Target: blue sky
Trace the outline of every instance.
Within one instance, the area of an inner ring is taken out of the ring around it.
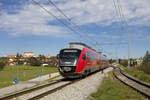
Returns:
[[[81,36],[77,33],[71,31],[53,17],[46,12],[37,5],[30,0],[0,0],[0,56],[10,54],[16,54],[17,52],[21,53],[30,51],[35,52],[36,55],[41,54],[45,54],[45,55],[49,54],[55,56],[59,51],[62,48],[70,42],[82,42],[93,47],[95,50],[100,50],[106,54],[110,58],[115,58],[116,56],[120,58],[127,58],[128,50],[127,46],[128,38],[127,40],[128,34],[126,30],[129,29],[131,34],[131,57],[135,58],[144,56],[145,52],[150,49],[150,15],[150,5],[149,7],[150,1],[148,0],[119,0],[122,12],[123,13],[129,25],[125,24],[121,27],[119,21],[119,17],[113,4],[113,0],[51,0],[70,18],[72,22],[78,25],[78,27],[74,26],[68,22],[63,15],[59,13],[55,7],[49,4],[47,0],[35,0],[45,7],[45,8],[51,12],[67,25],[71,27],[76,31],[80,32]],[[105,43],[112,43],[115,45],[101,45]],[[120,43],[126,43],[124,44],[118,44]],[[96,41],[98,45],[96,45]]]

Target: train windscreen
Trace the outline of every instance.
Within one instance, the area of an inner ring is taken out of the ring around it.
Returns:
[[[60,66],[76,66],[77,63],[81,52],[81,50],[71,49],[64,49],[66,50],[61,50],[60,53]]]

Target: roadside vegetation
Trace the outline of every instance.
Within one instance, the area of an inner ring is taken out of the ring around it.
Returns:
[[[6,58],[1,58],[0,61],[0,70],[3,70],[6,64]]]
[[[3,70],[0,70],[0,88],[8,86],[14,84],[13,81],[14,78],[18,78],[19,82],[22,81],[30,80],[30,79],[38,77],[39,75],[43,75],[51,73],[57,72],[57,67],[51,67],[53,66],[49,67],[51,66],[47,67],[44,67],[40,66],[42,67],[36,66],[26,66],[28,65],[24,66],[22,65],[18,65],[16,66],[5,66]]]
[[[111,76],[112,73],[109,73],[109,76],[104,78],[103,82],[97,92],[94,93],[90,96],[92,96],[91,100],[145,100],[145,98],[140,94],[130,88],[131,87],[126,86],[123,84],[113,79]]]
[[[150,74],[148,74],[140,70],[139,69],[138,67],[134,67],[128,68],[120,65],[120,67],[121,67],[125,70],[123,71],[134,77],[140,80],[145,82],[150,83]]]
[[[0,70],[1,70],[5,67],[5,63],[2,61],[0,61]]]
[[[140,65],[136,66],[133,66],[129,68],[124,66],[123,65],[122,63],[120,66],[121,67],[124,69],[125,73],[126,72],[132,76],[140,80],[145,82],[150,83],[150,53],[147,51],[143,59],[143,61]],[[127,62],[128,61],[124,62],[127,63]]]
[[[139,66],[139,70],[140,70],[150,75],[150,53],[147,51],[143,59],[143,61],[141,65]]]

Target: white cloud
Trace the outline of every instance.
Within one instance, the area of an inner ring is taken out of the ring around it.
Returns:
[[[73,21],[81,25],[83,25],[91,23],[95,23],[101,25],[111,25],[112,23],[117,21],[119,19],[116,19],[117,15],[116,14],[115,9],[113,5],[113,1],[111,0],[87,0],[83,2],[84,1],[76,0],[70,0],[65,3],[66,4],[59,3],[57,4],[67,15],[71,17]],[[122,12],[126,18],[126,19],[130,21],[129,25],[140,25],[149,26],[150,24],[148,23],[150,20],[150,5],[149,7],[150,1],[148,0],[120,0],[120,4],[122,8]]]
[[[0,17],[0,28],[5,31],[7,31],[11,34],[16,36],[19,35],[45,35],[58,36],[66,34],[67,32],[66,28],[54,25],[48,25],[48,22],[53,21],[55,21],[53,17],[50,16],[46,13],[44,12],[43,14],[42,8],[41,10],[38,6],[30,4],[30,5],[25,6],[23,9],[14,14],[10,14],[3,12],[1,16]],[[51,9],[51,7],[46,7],[49,9]]]
[[[9,32],[10,34],[15,35],[30,35],[28,34],[35,35],[44,35],[59,36],[68,33],[68,30],[60,25],[61,24],[55,25],[50,25],[47,23],[52,22],[57,20],[48,14],[38,6],[30,2],[29,3],[29,4],[24,5],[22,9],[18,10],[15,11],[18,13],[10,14],[6,12],[1,12],[0,19],[0,29],[2,29]],[[102,26],[106,26],[111,25],[113,23],[118,21],[115,10],[113,4],[113,0],[83,0],[85,1],[77,0],[65,0],[59,1],[61,0],[55,0],[56,4],[66,15],[70,17],[73,22],[79,25],[86,25],[92,23]],[[122,10],[126,18],[130,21],[129,24],[132,25],[137,26],[135,25],[144,26],[150,26],[150,5],[149,7],[150,1],[148,0],[120,0],[120,4],[122,5]],[[43,3],[45,8],[49,9],[53,14],[57,15],[60,19],[64,19],[58,11],[52,6],[45,4],[45,0],[44,3],[40,0],[41,2],[39,3]],[[105,35],[105,37],[110,37],[107,35]],[[113,38],[117,38],[119,37],[115,37]]]

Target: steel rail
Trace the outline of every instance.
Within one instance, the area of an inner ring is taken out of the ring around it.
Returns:
[[[1,97],[0,96],[0,100],[6,100],[18,97],[19,96],[32,92],[43,88],[60,82],[65,79],[58,79],[60,80],[55,80],[51,82],[37,86],[32,88],[21,91],[19,91],[19,92],[8,95]]]
[[[150,99],[150,88],[148,84],[144,82],[142,82],[138,80],[133,77],[131,77],[131,76],[124,73],[124,71],[123,73],[121,69],[117,67],[116,69],[115,67],[113,71],[113,76],[118,80],[124,84],[128,86],[137,91],[149,99]],[[129,80],[127,81],[131,81],[129,82],[126,81],[128,80],[124,80],[119,77],[120,75],[126,78]],[[116,75],[115,71],[116,72],[117,71],[118,68],[118,72],[121,74],[119,75]],[[145,88],[140,88],[140,87],[144,87]],[[134,82],[134,86],[133,84]]]
[[[63,88],[76,82],[79,81],[78,79],[77,81],[73,81],[60,86],[51,90],[49,90],[45,92],[33,97],[27,100],[37,100],[44,97],[45,96],[46,96],[55,92],[62,89]]]
[[[35,91],[45,88],[49,86],[54,85],[61,82],[66,80],[64,77],[63,79],[55,80],[46,84],[44,84],[28,89],[24,89],[26,90],[21,91],[8,95],[1,97],[0,96],[0,100],[6,100],[16,98],[23,95],[34,92]],[[56,91],[61,89],[67,86],[77,82],[83,79],[85,79],[94,75],[98,72],[100,71],[101,70],[97,71],[91,74],[86,77],[74,80],[61,86],[55,88],[47,91],[38,95],[34,97],[29,98],[29,100],[35,100],[43,97],[49,94],[56,92]],[[106,69],[105,67],[103,70]]]
[[[97,71],[91,74],[84,78],[78,79],[70,82],[58,87],[53,89],[40,94],[36,96],[29,99],[30,100],[36,100],[44,97],[45,96],[46,96],[55,92],[58,90],[60,90],[65,87],[80,81],[84,79],[86,79],[94,75],[98,72],[101,70]],[[109,68],[107,67],[103,69]]]

